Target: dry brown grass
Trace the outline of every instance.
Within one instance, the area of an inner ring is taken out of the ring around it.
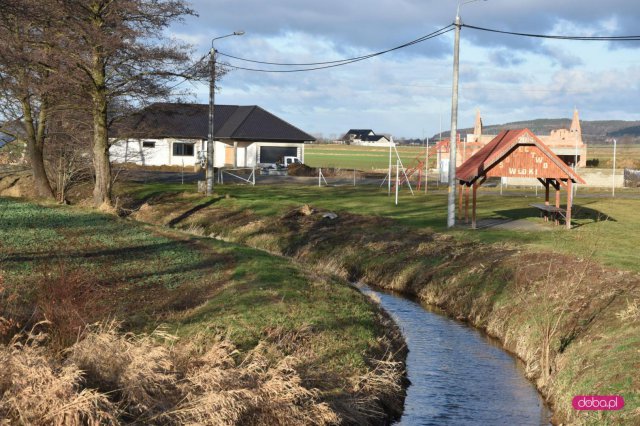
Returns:
[[[635,299],[632,301],[627,300],[627,307],[615,314],[622,321],[633,321],[640,320],[640,300]]]
[[[240,363],[242,356],[231,343],[217,338],[204,344],[198,338],[188,343],[176,342],[175,338],[159,329],[150,335],[120,334],[116,321],[89,327],[84,337],[59,358],[48,352],[46,333],[33,333],[17,336],[11,343],[0,348],[0,407],[0,418],[12,424],[38,424],[67,425],[92,424],[171,424],[228,425],[241,424],[264,425],[325,425],[341,423],[341,418],[322,398],[320,390],[306,388],[298,371],[300,360],[292,356],[271,360],[265,354],[274,352],[266,341],[247,354]]]
[[[318,390],[305,388],[297,371],[298,360],[293,357],[286,357],[273,365],[260,352],[260,348],[256,348],[241,364],[235,365],[231,356],[234,347],[215,345],[200,360],[198,367],[188,369],[180,386],[185,390],[185,398],[175,409],[164,414],[162,419],[179,424],[197,424],[228,425],[232,424],[283,425],[294,424],[317,425],[337,424],[341,419],[326,403],[319,402],[320,394]]]
[[[168,347],[159,343],[160,339],[174,340],[173,337],[159,330],[149,335],[120,334],[117,322],[110,322],[91,326],[85,338],[71,347],[68,352],[67,363],[73,364],[85,372],[88,386],[113,395],[128,414],[137,418],[146,418],[162,412],[174,406],[180,398],[176,385],[177,378],[170,351]]]
[[[0,385],[0,419],[5,419],[10,424],[82,425],[87,424],[116,424],[119,413],[118,407],[103,394],[95,390],[83,387],[83,372],[74,364],[62,365],[54,360],[47,352],[43,344],[44,334],[31,333],[26,336],[20,336],[7,345],[0,346]]]

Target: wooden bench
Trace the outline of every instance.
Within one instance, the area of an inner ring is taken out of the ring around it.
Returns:
[[[566,209],[565,209],[551,205],[537,203],[535,204],[530,204],[530,206],[539,209],[541,214],[547,222],[551,216],[558,226],[560,218],[566,219]]]

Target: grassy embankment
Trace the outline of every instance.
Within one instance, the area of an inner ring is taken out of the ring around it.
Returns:
[[[0,319],[0,335],[5,343],[18,328],[31,326],[39,320],[49,320],[47,357],[60,358],[50,353],[72,346],[71,354],[78,352],[76,340],[86,335],[99,343],[85,352],[104,352],[115,360],[95,361],[84,381],[79,378],[73,386],[77,393],[98,391],[108,395],[106,405],[136,407],[117,390],[121,379],[107,380],[95,372],[97,365],[116,365],[119,353],[111,353],[115,346],[154,354],[153,342],[141,338],[126,344],[127,337],[113,337],[113,330],[107,331],[106,339],[114,345],[104,347],[85,325],[114,318],[122,321],[121,332],[151,333],[162,323],[165,331],[179,338],[177,346],[191,345],[200,348],[186,363],[192,365],[209,347],[220,349],[220,339],[238,350],[224,350],[240,369],[251,365],[252,371],[227,370],[237,378],[227,382],[237,388],[216,390],[233,396],[239,421],[274,421],[259,410],[268,411],[268,404],[254,403],[262,397],[242,388],[242,374],[264,374],[253,381],[277,377],[294,388],[317,390],[277,401],[285,409],[279,415],[297,417],[286,407],[320,407],[323,418],[376,422],[385,417],[380,409],[401,410],[402,392],[393,386],[383,389],[374,383],[386,366],[397,368],[397,363],[380,364],[380,360],[396,360],[404,355],[390,356],[400,342],[390,340],[394,329],[368,299],[343,282],[312,275],[289,261],[251,248],[209,239],[202,239],[77,208],[39,205],[0,198]],[[1,347],[0,358],[14,367],[3,370],[0,376],[0,416],[20,415],[37,423],[42,421],[34,407],[16,415],[20,394],[27,395],[11,377],[22,374],[17,370],[20,348]],[[120,422],[132,421],[132,411],[119,408],[107,412]],[[183,383],[196,373],[187,369],[182,378],[163,378],[161,384]],[[155,358],[139,361],[150,369],[168,369]],[[218,381],[183,390],[192,397]],[[175,408],[177,423],[196,419]],[[158,416],[172,409],[171,403],[163,399]],[[164,355],[160,361],[173,365],[181,357]],[[299,360],[294,364],[280,365],[291,356]],[[243,408],[243,398],[255,405]],[[62,400],[50,402],[66,408]],[[285,368],[285,378],[275,374]],[[372,410],[370,419],[363,411]]]
[[[192,229],[203,235],[213,235],[295,258],[321,271],[414,295],[476,325],[502,340],[504,346],[525,361],[528,374],[552,403],[558,421],[591,424],[635,424],[640,418],[640,383],[636,373],[640,365],[640,294],[637,257],[638,233],[637,201],[625,199],[586,198],[577,200],[576,228],[569,232],[561,229],[539,232],[458,229],[444,234],[445,215],[444,194],[412,197],[403,196],[397,208],[384,192],[371,188],[249,187],[218,187],[217,203],[201,209],[204,199],[196,195],[177,197],[169,193],[181,188],[150,185],[128,189],[135,198],[149,201],[136,215],[137,219]],[[488,190],[479,197],[479,217],[521,217],[540,222],[535,211],[526,207],[533,198],[500,196]],[[596,413],[577,413],[571,407],[571,397],[581,394],[622,394],[627,405],[622,412]],[[305,215],[296,210],[304,203],[338,212],[339,218],[332,221],[317,214]]]

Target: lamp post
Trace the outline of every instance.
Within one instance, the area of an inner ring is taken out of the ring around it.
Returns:
[[[213,38],[211,42],[211,46],[209,62],[210,74],[209,112],[208,129],[207,152],[206,186],[206,195],[212,195],[214,182],[214,133],[215,129],[214,120],[215,90],[216,63],[215,58],[216,51],[214,47],[214,41],[220,39],[232,36],[240,36],[244,34],[244,31],[238,31],[222,36]]]
[[[462,2],[459,0],[457,6],[455,22],[454,52],[452,96],[451,122],[450,145],[449,172],[449,185],[447,215],[447,227],[451,229],[455,224],[456,179],[457,130],[458,98],[459,64],[459,51],[461,22],[460,15],[460,7],[466,4],[482,0],[469,0]]]
[[[615,197],[615,181],[616,161],[616,152],[617,140],[613,138],[613,156],[612,177],[612,197]]]

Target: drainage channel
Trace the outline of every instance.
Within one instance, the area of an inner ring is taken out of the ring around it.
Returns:
[[[436,309],[422,305],[403,296],[382,292],[366,287],[360,287],[364,293],[374,293],[380,300],[381,306],[391,315],[402,330],[408,346],[407,373],[411,384],[408,389],[403,416],[397,424],[402,425],[550,425],[551,413],[533,384],[525,378],[521,362],[501,348],[499,344],[473,327],[444,315]]]

